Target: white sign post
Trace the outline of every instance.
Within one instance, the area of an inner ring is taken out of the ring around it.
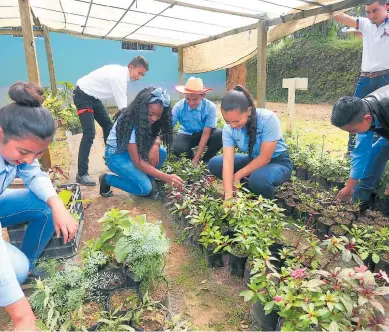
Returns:
[[[287,88],[288,90],[288,129],[289,131],[293,131],[294,127],[295,107],[295,96],[296,90],[307,90],[308,88],[308,78],[286,78],[284,79],[283,80],[283,88]]]

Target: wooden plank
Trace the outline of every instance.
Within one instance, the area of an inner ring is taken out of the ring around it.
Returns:
[[[325,5],[321,7],[314,8],[291,14],[283,15],[278,18],[272,19],[267,21],[267,26],[272,26],[281,24],[302,19],[322,14],[326,14],[331,13],[336,11],[345,10],[371,2],[371,0],[346,0],[329,5]]]
[[[0,35],[18,35],[22,34],[22,30],[6,29],[0,29]],[[41,35],[42,35],[42,28],[41,30],[40,28],[33,31],[34,35],[34,36]]]
[[[57,95],[57,89],[55,73],[53,59],[51,44],[49,32],[47,26],[43,26],[42,28],[45,45],[47,61],[48,65],[49,73],[51,88],[52,93],[54,96]]]
[[[25,54],[27,66],[28,76],[29,82],[31,82],[40,85],[40,79],[38,66],[36,54],[35,43],[34,35],[32,26],[33,26],[31,18],[30,4],[29,0],[18,0],[19,4],[19,9],[21,20],[22,28],[22,32],[24,43]]]
[[[215,8],[213,8],[206,6],[197,5],[193,3],[189,3],[180,1],[170,0],[154,0],[156,1],[172,5],[172,7],[175,5],[184,7],[202,10],[214,13],[218,13],[237,16],[243,17],[252,18],[256,19],[261,18],[262,14],[250,14],[227,10]]]
[[[266,76],[267,42],[267,31],[266,26],[264,20],[259,20],[257,27],[257,107],[263,108],[265,107],[266,93]]]
[[[184,76],[183,67],[183,49],[182,47],[178,47],[178,65],[179,79],[179,83],[180,85],[184,85],[183,76]]]

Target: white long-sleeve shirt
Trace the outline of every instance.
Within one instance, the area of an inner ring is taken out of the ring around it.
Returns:
[[[119,111],[127,106],[127,88],[130,77],[128,67],[119,65],[107,65],[93,71],[87,75],[81,78],[77,81],[77,85],[85,93],[102,101],[114,98]]]

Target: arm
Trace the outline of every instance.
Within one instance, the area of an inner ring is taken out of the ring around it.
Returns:
[[[159,163],[159,153],[161,142],[161,140],[159,136],[157,136],[150,150],[149,155],[149,164],[153,166],[153,167],[157,167]]]
[[[223,150],[223,168],[222,175],[224,191],[225,196],[225,200],[227,200],[233,197],[233,186],[234,170],[234,166],[235,148],[233,147],[224,147]]]
[[[197,165],[204,151],[212,132],[212,128],[205,127],[202,134],[197,150],[196,154],[193,159],[194,164]]]
[[[373,142],[373,137],[374,133],[372,131],[368,131],[368,132],[357,134],[356,146],[354,150],[351,154],[351,169],[349,178],[346,184],[345,188],[339,191],[337,198],[339,200],[348,201],[352,196],[355,188],[359,181],[363,176],[364,171],[368,164],[371,158],[371,150]]]
[[[0,241],[0,306],[5,308],[11,319],[15,328],[18,330],[35,330],[35,317],[28,302],[23,293],[18,282],[12,265],[9,259],[8,253],[3,239],[1,236]]]
[[[234,174],[234,182],[238,182],[243,178],[250,175],[251,174],[256,170],[268,164],[271,160],[275,150],[278,141],[274,141],[270,142],[263,142],[261,143],[260,152],[259,156],[254,159],[246,166]]]
[[[52,212],[54,225],[57,237],[59,237],[61,231],[64,237],[64,244],[72,240],[77,232],[78,225],[74,219],[67,210],[62,201],[57,194],[52,184],[50,179],[40,168],[39,162],[36,160],[31,164],[25,164],[18,167],[18,174],[27,188],[33,192],[39,199],[46,203],[51,208]]]
[[[136,167],[143,172],[150,176],[161,180],[165,182],[169,185],[180,189],[184,181],[178,176],[174,174],[167,174],[161,171],[154,167],[144,160],[139,156],[138,149],[136,143],[128,143],[128,150],[131,160]]]
[[[358,28],[358,24],[357,19],[346,14],[343,13],[333,17],[336,21],[352,28]]]
[[[184,100],[181,100],[175,104],[172,109],[172,127],[174,127],[179,121],[179,112],[182,108],[184,103]]]
[[[217,122],[217,112],[216,105],[206,99],[207,107],[209,111],[205,119],[203,132],[202,135],[201,139],[199,143],[195,157],[193,159],[194,164],[197,165],[202,155],[210,137],[212,133],[212,129],[216,128]]]

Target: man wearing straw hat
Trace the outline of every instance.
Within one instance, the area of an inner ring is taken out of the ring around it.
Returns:
[[[173,140],[172,151],[175,155],[179,156],[183,154],[187,158],[191,159],[196,166],[200,160],[206,163],[222,148],[222,130],[216,128],[217,120],[217,112],[216,105],[205,97],[207,92],[213,89],[203,87],[203,82],[200,78],[190,77],[185,86],[177,86],[176,90],[181,93],[185,94],[185,98],[176,103],[172,110],[173,126],[178,122],[181,124],[177,137]],[[192,149],[197,146],[197,150],[195,154]],[[207,152],[203,153],[207,146]]]

